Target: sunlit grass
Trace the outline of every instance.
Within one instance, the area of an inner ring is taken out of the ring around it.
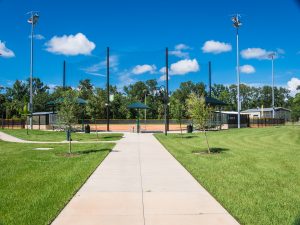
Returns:
[[[107,155],[114,145],[113,143],[83,144],[78,144],[73,146],[73,152],[78,153],[73,157],[64,157],[62,153],[67,153],[68,144],[27,144],[0,142],[0,225],[34,225],[49,224],[82,185],[91,174]],[[32,150],[38,147],[49,147],[54,149],[45,151]]]
[[[213,149],[219,149],[219,153],[211,154],[197,154],[206,151],[206,145],[203,133],[191,134],[185,134],[182,139],[179,134],[171,134],[166,137],[162,134],[155,135],[177,160],[236,218],[243,224],[255,225],[282,224],[300,224],[300,130],[299,126],[294,126],[283,127],[262,128],[254,129],[234,129],[226,131],[216,132],[208,132],[209,141]]]

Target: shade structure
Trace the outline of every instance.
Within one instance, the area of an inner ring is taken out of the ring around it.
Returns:
[[[217,99],[210,97],[205,97],[205,101],[207,105],[208,104],[212,106],[223,106],[227,105],[226,103]]]
[[[137,129],[137,133],[141,132],[140,131],[140,118],[139,113],[140,109],[149,109],[151,108],[146,105],[140,102],[135,102],[127,106],[127,108],[132,109],[138,109],[137,112],[137,125],[136,123]]]
[[[57,100],[47,102],[47,105],[51,105],[49,106],[59,104],[63,102],[64,98],[60,98],[56,99]],[[83,105],[87,104],[87,101],[81,98],[77,98],[76,101],[78,104]]]
[[[132,109],[149,109],[151,108],[146,105],[140,102],[135,102],[127,106],[127,108]]]

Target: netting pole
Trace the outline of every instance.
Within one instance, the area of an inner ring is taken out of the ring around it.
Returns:
[[[208,66],[209,80],[209,97],[211,97],[211,73],[212,75],[211,66],[211,62],[210,60]]]
[[[109,68],[109,47],[107,47],[107,105],[106,103],[107,111],[107,131],[109,131],[110,120],[109,115],[110,114],[109,111],[110,110],[109,107],[110,101],[109,96],[110,98],[109,82],[109,71],[110,73]]]
[[[169,76],[168,71],[169,73],[168,64],[169,64],[168,61],[168,48],[166,48],[166,86],[165,101],[166,113],[165,111],[166,116],[165,121],[165,135],[167,135],[167,131],[169,130],[169,106],[168,108],[169,100],[169,88],[168,84],[169,80]]]

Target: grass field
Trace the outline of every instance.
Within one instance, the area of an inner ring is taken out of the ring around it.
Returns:
[[[27,134],[27,130],[25,129],[3,129],[5,130],[0,130],[1,131],[16,137],[24,140],[35,141],[51,141],[55,142],[62,141],[66,140],[66,133],[61,131],[51,131],[33,130],[29,130],[28,136]],[[72,140],[77,141],[115,141],[120,139],[123,135],[118,133],[99,133],[97,139],[97,135],[94,133],[87,134],[85,133],[72,133]]]
[[[185,134],[182,139],[179,134],[171,134],[166,137],[162,134],[157,134],[156,137],[185,168],[226,208],[241,224],[262,225],[285,225],[287,224],[300,225],[300,127],[295,126],[283,127],[279,127],[252,129],[234,129],[226,131],[216,132],[208,132],[209,141],[212,147],[221,152],[209,155],[200,153],[206,151],[205,139],[203,133],[191,134]]]
[[[67,152],[68,145],[64,144],[29,144],[9,143],[0,141],[0,225],[36,225],[49,224],[82,185],[90,175],[102,161],[113,147],[115,143],[77,144],[73,146],[73,152],[78,153],[73,157],[64,157],[61,153]],[[53,150],[45,151],[32,150],[37,147],[50,147],[54,148]]]

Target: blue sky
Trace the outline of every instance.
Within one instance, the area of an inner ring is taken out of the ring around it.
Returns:
[[[266,59],[266,55],[272,51],[277,51],[278,57],[275,61],[275,81],[277,85],[288,87],[295,94],[295,88],[300,82],[300,12],[300,7],[295,0],[278,1],[260,0],[233,0],[229,1],[219,0],[175,0],[171,1],[153,0],[129,0],[125,1],[117,0],[104,1],[88,0],[82,1],[60,0],[29,0],[20,2],[19,0],[0,0],[0,25],[1,29],[0,40],[0,85],[5,86],[9,85],[17,79],[24,80],[29,76],[30,45],[30,25],[26,22],[28,18],[27,11],[36,10],[40,12],[40,19],[35,29],[35,33],[39,35],[35,39],[35,56],[34,75],[39,77],[50,86],[62,84],[62,61],[67,60],[67,84],[73,86],[81,79],[90,78],[97,87],[104,87],[106,81],[104,64],[106,47],[110,46],[112,55],[111,83],[120,86],[139,80],[156,79],[163,85],[164,50],[167,46],[170,51],[170,60],[171,74],[170,85],[171,89],[177,88],[180,82],[190,80],[207,82],[207,62],[212,60],[213,70],[213,83],[231,84],[236,82],[235,64],[236,60],[236,46],[235,31],[230,20],[232,13],[240,13],[243,24],[240,31],[241,69],[241,82],[256,85],[271,84],[271,61]]]

